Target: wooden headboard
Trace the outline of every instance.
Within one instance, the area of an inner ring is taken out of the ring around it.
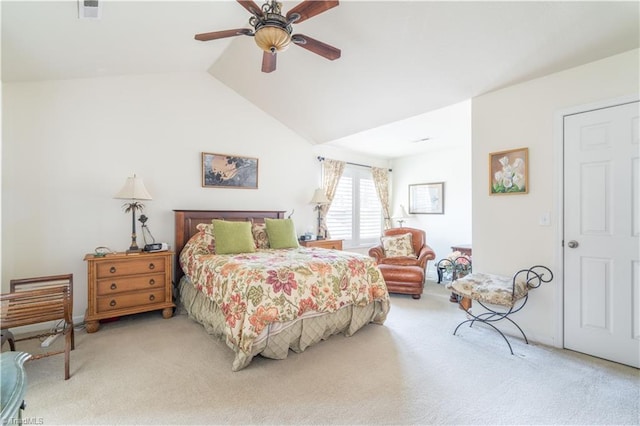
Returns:
[[[185,245],[192,236],[198,232],[196,228],[198,224],[203,223],[211,224],[212,219],[219,219],[235,221],[251,221],[255,223],[263,223],[265,218],[272,218],[279,219],[284,218],[285,211],[248,211],[226,210],[174,210],[175,216],[175,242],[174,246],[176,257],[174,272],[175,279],[174,284],[178,285],[180,279],[184,274],[180,267],[179,258],[181,252]]]

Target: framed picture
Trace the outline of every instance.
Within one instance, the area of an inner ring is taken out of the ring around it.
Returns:
[[[528,148],[521,148],[517,149],[491,153],[489,155],[489,171],[490,195],[523,194],[528,193],[529,186],[528,177]]]
[[[258,158],[243,157],[232,155],[208,153],[202,152],[202,187],[233,188],[258,189]]]
[[[409,184],[409,214],[444,214],[444,182],[435,182],[437,183],[413,184]]]

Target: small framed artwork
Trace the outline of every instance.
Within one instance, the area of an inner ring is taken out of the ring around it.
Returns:
[[[521,148],[511,150],[489,153],[489,169],[490,195],[523,194],[528,193],[529,186],[528,177],[528,148]]]
[[[208,153],[202,152],[202,187],[258,189],[258,159],[254,158],[223,154]]]
[[[444,214],[444,182],[434,182],[436,183],[414,184],[409,184],[409,214]]]

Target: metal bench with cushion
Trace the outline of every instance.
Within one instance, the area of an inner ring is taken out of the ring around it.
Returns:
[[[473,273],[451,282],[445,286],[458,296],[460,306],[467,314],[467,319],[458,324],[454,331],[454,335],[463,324],[469,323],[470,327],[477,322],[487,325],[499,333],[507,343],[512,354],[513,350],[509,341],[503,332],[493,324],[499,321],[507,320],[519,330],[528,345],[528,340],[523,330],[510,316],[523,308],[528,300],[529,290],[539,287],[543,283],[548,283],[554,278],[550,269],[544,266],[537,265],[527,269],[520,270],[511,277],[481,273]],[[476,315],[472,312],[472,301],[476,301],[487,311]]]

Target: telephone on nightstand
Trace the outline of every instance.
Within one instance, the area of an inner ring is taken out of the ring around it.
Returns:
[[[143,214],[138,219],[142,224],[142,233],[145,244],[143,251],[148,252],[153,252],[168,251],[169,248],[167,243],[156,243],[154,238],[146,224],[148,217]],[[151,238],[151,243],[147,243],[147,237]]]
[[[168,244],[166,243],[152,243],[150,244],[145,244],[144,249],[142,249],[146,252],[151,252],[168,251]]]
[[[310,232],[306,232],[306,233],[299,236],[299,240],[302,241],[310,241],[314,239],[314,237]]]

